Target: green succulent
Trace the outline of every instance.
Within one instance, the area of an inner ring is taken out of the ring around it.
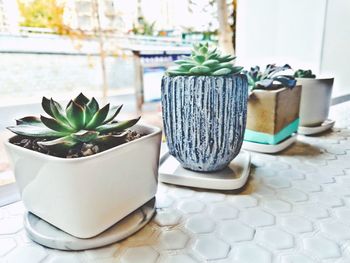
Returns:
[[[126,135],[125,129],[129,128],[136,124],[140,118],[137,118],[119,122],[113,121],[121,110],[123,105],[110,107],[110,103],[101,108],[95,98],[89,99],[81,93],[75,98],[68,103],[65,109],[55,100],[43,97],[42,102],[42,109],[51,117],[40,116],[40,118],[30,116],[19,119],[16,126],[7,127],[9,130],[16,134],[21,136],[44,140],[37,142],[39,146],[50,151],[61,152],[66,151],[82,143],[93,143],[107,145],[113,145],[117,142],[120,142],[121,137]]]
[[[238,73],[243,69],[243,67],[233,66],[232,62],[236,57],[229,55],[221,55],[219,51],[215,48],[209,51],[209,47],[208,43],[204,44],[198,43],[200,44],[194,44],[191,55],[180,60],[174,61],[178,66],[170,67],[165,73],[170,76],[189,76],[193,75],[198,76],[220,76]]]
[[[312,73],[312,70],[305,70],[299,69],[294,73],[294,77],[299,78],[316,78],[316,75]]]

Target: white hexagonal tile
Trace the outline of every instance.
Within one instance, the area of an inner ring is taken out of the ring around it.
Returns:
[[[317,219],[321,219],[329,217],[329,213],[327,209],[316,204],[309,204],[298,207],[296,210],[303,215],[310,218]]]
[[[209,233],[215,230],[215,222],[209,218],[205,217],[202,216],[204,215],[194,215],[187,219],[185,226],[190,232],[198,234],[201,233]]]
[[[0,220],[0,235],[3,234],[13,234],[19,232],[23,227],[23,217],[21,216],[17,216],[15,217],[10,217],[4,218]]]
[[[204,209],[205,205],[201,202],[197,200],[185,200],[181,202],[180,203],[178,207],[182,212],[187,213],[198,213],[202,211]]]
[[[289,169],[291,170],[285,170],[278,172],[278,174],[280,177],[284,177],[289,179],[292,180],[301,180],[305,179],[305,175],[301,172],[294,169]]]
[[[273,170],[269,168],[265,167],[258,167],[257,169],[256,167],[254,174],[258,176],[263,178],[276,176],[276,171]]]
[[[275,223],[275,219],[274,216],[258,208],[252,208],[242,212],[240,215],[240,219],[245,223],[252,226],[257,227],[273,225]]]
[[[295,254],[291,255],[283,255],[281,258],[281,263],[315,263],[314,261],[304,255],[298,254]]]
[[[282,218],[281,223],[282,221],[282,226],[288,230],[289,231],[296,233],[301,233],[312,232],[314,229],[313,225],[310,221],[305,218],[298,216],[290,216],[288,217]]]
[[[322,232],[333,239],[350,240],[350,229],[349,227],[344,225],[338,221],[332,221],[334,220],[327,222],[320,222],[320,227]]]
[[[255,230],[243,224],[236,220],[226,220],[220,223],[220,229],[219,233],[222,239],[226,241],[231,244],[235,242],[246,241],[252,240],[254,238]]]
[[[294,181],[293,183],[293,187],[294,187],[305,192],[318,192],[322,190],[320,185],[314,183],[309,181],[304,180],[302,181]]]
[[[159,254],[152,248],[148,246],[143,246],[139,247],[135,247],[127,248],[127,249],[121,257],[120,260],[121,263],[133,263],[137,262],[148,263],[152,263],[156,262],[159,256]]]
[[[200,194],[200,200],[204,202],[204,203],[213,202],[219,202],[224,200],[225,199],[225,195],[220,193],[204,192]]]
[[[177,188],[173,187],[169,192],[173,197],[177,199],[184,198],[188,198],[192,197],[195,193],[195,191],[187,188]]]
[[[286,178],[285,178],[278,176],[279,177],[275,177],[266,179],[265,180],[266,185],[274,189],[280,189],[287,188],[291,187],[291,185],[290,181]]]
[[[227,256],[230,249],[230,246],[224,242],[218,239],[214,236],[213,235],[211,236],[207,236],[199,237],[195,242],[193,250],[201,257],[206,260],[212,260],[224,258]]]
[[[273,249],[285,249],[292,248],[294,245],[294,240],[293,236],[277,228],[273,228],[269,229],[261,229],[257,231],[256,238],[259,242]]]
[[[9,252],[16,247],[16,243],[14,239],[12,238],[1,238],[0,241],[0,256],[4,256],[5,255]]]
[[[38,245],[28,245],[24,246],[21,246],[12,251],[7,255],[5,260],[6,262],[17,263],[21,263],[25,262],[26,263],[38,263],[42,261],[47,255],[47,254],[44,248]]]
[[[119,247],[119,245],[117,244],[113,244],[104,247],[91,250],[87,250],[83,252],[85,253],[87,259],[91,261],[96,261],[97,259],[112,258],[113,256],[117,251]]]
[[[179,224],[181,217],[177,210],[172,209],[168,209],[166,210],[158,210],[154,219],[155,222],[160,226],[174,226],[178,224]]]
[[[214,203],[210,210],[210,213],[214,218],[219,219],[233,219],[238,217],[239,211],[239,210],[235,208],[224,203]]]
[[[171,250],[180,249],[184,248],[189,238],[186,234],[179,230],[171,230],[167,231],[162,231],[158,239],[159,245],[162,249]]]
[[[174,202],[174,200],[168,196],[169,195],[163,194],[161,193],[156,196],[156,208],[166,208],[171,207]]]
[[[78,258],[78,255],[72,254],[66,254],[64,255],[56,255],[52,257],[47,261],[45,263],[79,263],[84,262]]]
[[[166,259],[161,260],[161,262],[168,263],[197,263],[197,261],[190,256],[185,254],[179,254],[177,255],[169,255],[164,258]]]
[[[257,199],[251,196],[247,195],[238,195],[236,196],[231,196],[229,199],[230,202],[235,206],[239,208],[246,208],[253,207],[257,206],[258,202]]]
[[[270,263],[272,262],[272,258],[271,253],[264,249],[256,245],[250,244],[243,244],[245,245],[241,245],[234,248],[234,254],[233,258],[234,262],[241,263]]]
[[[10,216],[11,215],[16,216],[16,215],[20,215],[22,216],[25,211],[25,210],[24,206],[22,202],[16,202],[16,203],[6,206],[6,209]]]
[[[275,161],[274,162],[270,162],[266,163],[266,166],[271,169],[278,171],[285,170],[289,169],[290,167],[288,163]]]
[[[146,226],[141,229],[141,230],[127,238],[128,241],[135,242],[141,242],[145,243],[149,241],[156,232],[156,229],[150,225],[146,225]]]
[[[316,237],[306,238],[303,241],[303,245],[306,252],[315,257],[318,258],[322,259],[337,258],[341,256],[341,251],[338,245],[333,241],[321,236],[314,236]]]
[[[266,198],[261,202],[263,203],[263,207],[270,211],[277,213],[286,213],[291,211],[292,210],[292,206],[288,202],[276,199],[270,198]]]
[[[300,202],[307,201],[308,199],[308,195],[301,191],[294,189],[284,189],[279,191],[278,190],[278,195],[281,199],[292,202]]]
[[[349,208],[345,208],[341,207],[343,208],[339,208],[335,210],[334,209],[335,214],[339,220],[346,224],[350,225],[349,219],[350,217],[350,210]]]

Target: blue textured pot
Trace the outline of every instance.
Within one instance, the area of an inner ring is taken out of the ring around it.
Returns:
[[[164,129],[170,154],[174,156],[181,164],[185,168],[196,171],[216,171],[224,168],[236,157],[240,150],[243,140],[246,123],[247,112],[248,86],[246,76],[240,74],[229,76],[220,77],[206,76],[180,76],[172,77],[164,76],[162,80],[162,105]]]

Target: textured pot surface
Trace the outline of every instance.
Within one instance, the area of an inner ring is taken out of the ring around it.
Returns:
[[[316,79],[311,79],[299,78],[298,82],[302,87],[302,91],[300,109],[300,126],[317,126],[323,123],[328,117],[331,101],[334,78]]]
[[[243,139],[246,122],[248,90],[247,80],[244,75],[235,75],[222,77],[200,76],[199,77],[191,76],[163,77],[162,82],[162,104],[164,129],[170,154],[172,155],[186,168],[197,171],[214,171],[222,169],[228,165],[237,155],[240,151]]]
[[[145,125],[136,125],[132,129],[148,135],[136,140],[88,157],[73,159],[58,158],[26,149],[7,142],[6,147],[13,164],[16,181],[21,193],[22,199],[26,209],[53,225],[74,236],[81,238],[89,238],[99,234],[141,206],[155,196],[157,188],[158,169],[161,134],[160,129]]]

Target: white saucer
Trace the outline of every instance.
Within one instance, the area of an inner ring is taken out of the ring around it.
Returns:
[[[82,239],[72,236],[48,223],[30,212],[27,212],[24,217],[24,226],[29,238],[38,243],[47,247],[63,250],[82,250],[95,248],[111,244],[126,238],[138,231],[150,221],[155,211],[155,197],[148,202],[102,233],[92,238]]]
[[[281,142],[275,145],[265,144],[258,143],[246,141],[243,142],[242,148],[245,150],[246,150],[263,153],[276,153],[281,151],[287,148],[296,141],[297,137],[296,134],[293,134],[293,135]]]
[[[330,129],[334,126],[335,122],[334,120],[329,120],[329,119],[325,121],[319,126],[313,127],[311,127],[299,126],[298,131],[299,134],[304,135],[312,135],[321,133]]]
[[[169,156],[161,165],[159,171],[159,180],[164,183],[166,183],[184,186],[208,189],[221,190],[231,190],[238,189],[244,186],[249,176],[250,168],[250,153],[243,151],[241,151],[233,161],[225,169],[215,172],[196,172],[183,168],[177,160],[173,156]]]

